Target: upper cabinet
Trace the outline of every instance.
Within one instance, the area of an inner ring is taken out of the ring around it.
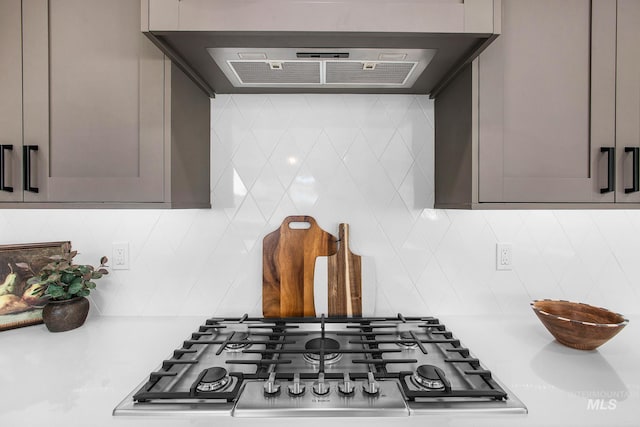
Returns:
[[[639,140],[638,127],[640,96],[640,50],[636,49],[640,41],[640,2],[632,0],[568,0],[560,2],[552,0],[502,0],[502,35],[480,55],[476,61],[436,98],[436,207],[455,207],[478,208],[509,207],[618,206],[613,203],[640,203],[638,183]]]
[[[2,132],[2,146],[14,145],[3,151],[3,182],[13,188],[12,192],[0,190],[0,201],[21,202],[11,207],[100,206],[127,207],[209,207],[209,159],[210,107],[209,98],[163,55],[140,31],[140,3],[128,0],[21,0],[1,3],[2,36],[0,40],[2,80],[0,86],[11,96],[0,100]]]
[[[0,4],[0,158],[0,202],[22,200],[22,187],[15,184],[21,181],[20,175],[21,169],[18,162],[21,157],[22,145],[22,93],[21,32],[21,0],[2,0]]]
[[[616,189],[616,202],[640,202],[640,196],[638,189],[640,183],[639,158],[640,144],[640,2],[636,0],[617,0],[617,26],[616,107],[616,141],[618,169],[618,185]]]

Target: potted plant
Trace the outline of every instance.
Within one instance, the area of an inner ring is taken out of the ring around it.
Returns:
[[[35,275],[26,281],[30,287],[32,295],[48,299],[43,309],[43,320],[48,329],[52,332],[61,332],[77,328],[85,322],[89,309],[89,301],[85,298],[96,286],[95,280],[99,279],[109,272],[105,269],[108,258],[104,255],[100,260],[100,265],[96,268],[90,265],[73,264],[73,258],[77,255],[77,251],[73,251],[68,250],[64,255],[57,255],[46,258],[50,261],[37,273],[30,271]],[[20,265],[21,268],[31,269],[28,265]]]

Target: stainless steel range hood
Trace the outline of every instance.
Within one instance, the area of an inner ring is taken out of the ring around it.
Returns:
[[[208,94],[223,93],[407,93],[436,95],[461,68],[475,58],[500,32],[500,0],[142,0],[142,31],[152,40]]]
[[[435,50],[429,49],[362,49],[330,48],[318,49],[300,48],[294,49],[272,48],[209,48],[208,51],[216,63],[234,87],[287,88],[297,87],[306,89],[311,88],[410,88],[425,69],[435,54]]]

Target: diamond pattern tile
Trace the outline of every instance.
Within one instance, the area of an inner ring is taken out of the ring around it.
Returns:
[[[344,158],[344,162],[354,182],[358,187],[360,191],[367,200],[370,206],[378,210],[385,209],[397,193],[395,188],[384,171],[364,136],[365,135],[358,135]]]
[[[531,300],[525,288],[519,280],[514,271],[501,271],[494,273],[488,283],[492,294],[496,301],[499,307],[501,312],[509,314],[518,314],[522,313],[524,307],[528,305]]]
[[[257,140],[251,135],[247,135],[243,140],[234,154],[232,159],[232,163],[236,171],[242,180],[245,186],[249,189],[252,187],[259,175],[266,161],[266,157],[257,146],[259,145]]]
[[[445,313],[451,312],[451,308],[457,306],[458,298],[453,287],[450,286],[448,279],[438,264],[437,259],[432,258],[429,262],[416,282],[416,286],[423,299],[433,312],[437,309],[438,312]],[[444,307],[449,307],[448,311]]]
[[[249,137],[254,138],[249,123],[232,100],[229,100],[224,106],[218,114],[217,102],[213,104],[211,110],[212,116],[220,116],[218,121],[213,123],[212,132],[216,134],[221,144],[226,145],[231,155],[235,152],[241,142]],[[221,149],[216,145],[212,145],[212,152]],[[214,124],[219,122],[219,125]]]
[[[413,163],[413,158],[410,151],[407,148],[401,135],[397,132],[396,132],[387,145],[384,152],[380,157],[380,162],[392,183],[397,190],[400,187]]]
[[[343,166],[342,157],[335,149],[333,143],[333,138],[329,137],[325,131],[319,137],[317,142],[310,151],[307,156],[304,163],[318,183],[320,192],[325,193],[332,191],[337,169]],[[342,140],[347,142],[347,139]],[[346,149],[348,149],[349,143]]]
[[[284,134],[282,138],[274,149],[269,159],[269,162],[283,187],[288,188],[295,177],[308,152],[301,149],[297,141],[298,139],[297,135],[289,131]],[[319,135],[314,135],[315,139]]]
[[[268,158],[288,127],[290,117],[285,114],[274,114],[275,109],[271,101],[268,98],[262,106],[262,109],[252,124],[252,132],[256,139],[258,147],[267,158]]]
[[[530,312],[528,301],[539,298],[561,298],[599,305],[626,314],[640,313],[640,211],[461,211],[433,209],[434,185],[434,102],[426,96],[398,95],[218,95],[212,102],[211,181],[213,209],[174,211],[138,210],[0,210],[0,244],[71,240],[80,252],[77,260],[93,264],[103,254],[111,255],[111,242],[129,241],[131,269],[114,271],[99,283],[90,300],[101,315],[236,315],[242,312],[261,314],[262,239],[288,215],[307,214],[314,216],[323,228],[336,234],[340,221],[351,224],[351,250],[367,259],[369,276],[376,282],[363,284],[375,300],[376,314],[510,314]],[[495,271],[495,243],[512,243],[514,265],[511,271]]]
[[[408,110],[414,102],[414,98],[401,95],[388,95],[390,96],[379,97],[378,99],[381,105],[383,105],[386,116],[394,128],[397,128],[399,124],[403,119],[407,113]]]
[[[251,94],[252,95],[236,96],[232,96],[231,101],[243,117],[245,122],[249,126],[251,126],[255,120],[259,117],[263,109],[263,105],[268,101],[268,97],[259,95]]]
[[[285,191],[273,167],[270,163],[266,163],[254,185],[252,193],[254,199],[260,211],[263,218],[268,219],[270,218],[280,202]]]
[[[324,128],[323,133],[340,158],[344,157],[348,151],[351,145],[359,133],[359,128],[354,126],[328,126]],[[326,145],[326,143],[321,143],[322,145]]]
[[[251,196],[248,196],[236,214],[230,226],[232,235],[240,238],[247,251],[251,251],[256,243],[260,238],[266,223],[257,205]]]
[[[313,174],[307,166],[303,165],[298,172],[297,176],[293,180],[289,188],[288,193],[291,199],[300,212],[310,212],[319,197],[317,181]]]

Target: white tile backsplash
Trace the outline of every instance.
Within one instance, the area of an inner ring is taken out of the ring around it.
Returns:
[[[425,96],[393,95],[219,95],[212,103],[212,209],[164,211],[143,210],[0,210],[0,244],[71,239],[82,262],[95,263],[102,254],[110,255],[113,241],[129,241],[131,252],[131,271],[114,271],[102,281],[91,299],[103,315],[208,315],[261,314],[262,237],[277,228],[286,215],[312,214],[323,229],[335,233],[340,222],[351,224],[351,249],[373,263],[376,282],[362,284],[380,314],[516,313],[529,311],[528,302],[536,298],[561,298],[591,303],[629,314],[640,311],[640,211],[458,211],[433,209],[434,134],[432,101]],[[512,271],[495,271],[495,243],[510,242],[514,250]]]

